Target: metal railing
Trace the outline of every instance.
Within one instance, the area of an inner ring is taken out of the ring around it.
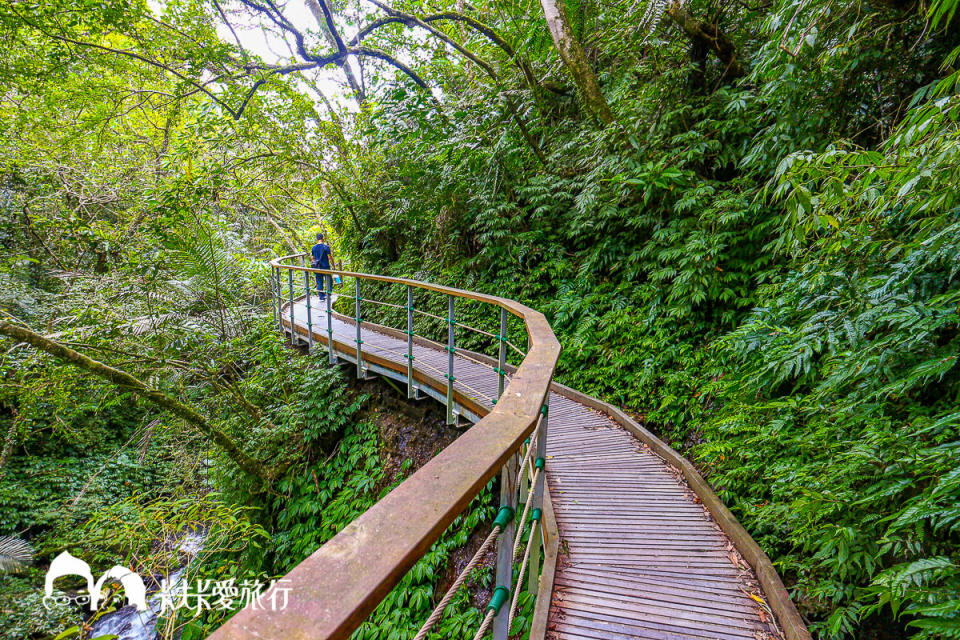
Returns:
[[[463,417],[476,423],[455,441],[285,576],[289,603],[284,611],[242,609],[210,638],[347,638],[496,475],[500,477],[500,506],[487,539],[435,607],[415,639],[423,640],[488,549],[496,543],[496,585],[475,640],[484,636],[492,626],[493,640],[506,640],[524,589],[536,598],[531,638],[543,636],[550,601],[557,535],[545,477],[549,389],[561,348],[543,314],[511,300],[407,279],[343,271],[313,269],[306,266],[304,253],[272,260],[273,313],[280,329],[311,349],[319,343],[326,348],[331,365],[343,360],[355,363],[358,378],[376,373],[406,382],[408,398],[416,398],[422,392],[444,403],[450,425]],[[478,302],[499,309],[499,333],[457,322],[457,301]],[[464,358],[498,374],[495,399],[456,378],[457,361]],[[458,348],[457,329],[473,332],[493,340],[497,348],[496,358]],[[373,304],[405,313],[406,328],[374,324],[363,316],[364,309]],[[363,298],[361,284],[405,288],[405,304]],[[332,276],[342,277],[344,291],[353,291],[352,315],[337,313],[331,305]],[[417,315],[446,323],[446,343],[415,333]],[[446,297],[446,316],[414,307],[415,290]],[[365,347],[364,338],[386,335],[406,343],[405,354],[385,353],[384,345]],[[446,351],[446,370],[416,358],[416,345]],[[523,321],[528,351],[507,339],[510,316]],[[318,307],[312,290],[315,273],[325,279],[326,298]],[[348,340],[334,329],[335,321],[355,325],[355,338]],[[511,351],[523,358],[510,376],[507,370]],[[517,584],[512,584],[515,563],[521,564]],[[323,329],[313,327],[319,308]],[[302,296],[297,290],[300,272],[304,275]],[[298,323],[297,304],[306,310]]]

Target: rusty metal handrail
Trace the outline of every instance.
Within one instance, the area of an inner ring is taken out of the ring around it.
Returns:
[[[496,474],[501,472],[501,504],[516,507],[517,492],[528,469],[517,469],[519,453],[540,420],[543,424],[538,439],[529,445],[544,464],[546,430],[546,403],[561,347],[542,313],[506,298],[396,277],[337,270],[324,270],[284,263],[303,258],[304,254],[294,254],[271,260],[271,283],[275,296],[274,315],[282,328],[288,324],[292,339],[304,330],[295,324],[293,272],[302,272],[308,302],[310,298],[310,273],[322,274],[329,284],[333,275],[357,279],[356,312],[357,339],[355,349],[335,340],[331,326],[330,294],[326,296],[327,336],[314,331],[308,305],[308,344],[326,341],[332,363],[336,352],[356,358],[358,374],[365,375],[364,362],[384,367],[386,360],[362,352],[360,281],[367,280],[407,286],[408,299],[408,382],[412,394],[414,380],[440,382],[413,365],[412,289],[420,289],[448,296],[450,372],[446,380],[448,420],[456,397],[452,376],[453,359],[454,299],[461,298],[490,304],[501,309],[501,330],[499,336],[500,397],[492,409],[477,407],[483,417],[460,437],[286,575],[283,589],[289,594],[288,607],[282,611],[242,609],[209,637],[215,640],[277,638],[347,639]],[[507,312],[523,320],[530,348],[512,376],[506,380]],[[511,581],[515,529],[512,523],[504,529],[498,548],[498,584]],[[545,515],[553,519],[543,473],[534,473],[530,495],[542,501]],[[511,612],[503,608],[494,621],[495,637],[506,637]],[[282,271],[286,271],[290,318],[284,318]],[[547,560],[555,560],[555,541],[545,537]]]

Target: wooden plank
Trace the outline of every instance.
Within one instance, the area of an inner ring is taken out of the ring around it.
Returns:
[[[556,584],[580,585],[596,589],[611,589],[610,593],[642,593],[653,598],[670,595],[679,598],[684,598],[686,602],[707,608],[722,607],[732,607],[739,608],[750,615],[754,611],[751,601],[737,591],[722,593],[713,585],[665,580],[658,580],[653,578],[643,579],[625,580],[616,575],[612,575],[607,572],[581,571],[566,571],[555,579]]]
[[[592,638],[625,640],[629,638],[640,638],[654,640],[741,640],[746,637],[755,640],[755,637],[691,629],[681,626],[649,620],[634,620],[588,612],[574,611],[564,611],[561,622],[557,624],[556,629],[560,638]]]
[[[643,602],[629,602],[617,598],[601,597],[579,589],[558,586],[556,599],[565,610],[572,610],[625,621],[640,620],[672,626],[690,632],[697,631],[720,635],[753,639],[757,629],[748,623],[745,617],[721,617],[694,608],[666,607],[663,603],[651,604]]]

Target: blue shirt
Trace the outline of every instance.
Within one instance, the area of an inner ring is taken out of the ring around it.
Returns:
[[[330,264],[329,260],[331,253],[331,249],[328,244],[318,243],[312,247],[313,268],[326,269],[330,269]]]

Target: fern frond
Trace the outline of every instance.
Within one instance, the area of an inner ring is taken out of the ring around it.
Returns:
[[[34,551],[30,544],[21,539],[8,536],[0,536],[0,572],[16,572],[32,563]]]

